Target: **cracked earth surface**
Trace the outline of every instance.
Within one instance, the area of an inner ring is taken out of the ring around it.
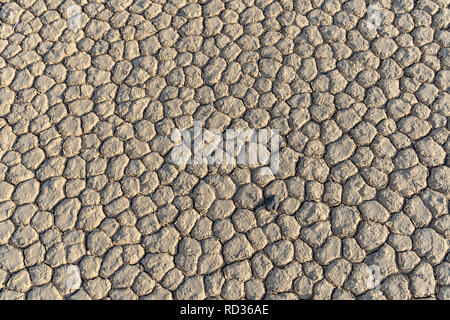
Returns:
[[[382,25],[374,29],[364,0],[197,0],[114,0],[108,1],[0,0],[0,299],[380,299],[450,299],[450,243],[449,92],[450,41],[448,0],[379,0]],[[276,175],[263,176],[257,166],[174,165],[170,160],[170,130],[190,128],[198,120],[207,128],[272,128],[280,130],[280,166]],[[81,8],[79,28],[68,28],[67,8],[73,4]],[[80,269],[81,287],[67,288],[68,269],[74,265]],[[381,283],[373,289],[367,279],[369,266],[378,266]],[[259,204],[267,198],[275,199],[270,210]]]

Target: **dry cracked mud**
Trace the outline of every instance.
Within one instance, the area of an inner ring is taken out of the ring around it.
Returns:
[[[112,0],[108,1],[0,0],[0,299],[450,299],[450,158],[450,97],[449,0],[382,0],[371,3],[361,0]],[[278,129],[280,134],[279,171],[265,176],[257,165],[174,164],[169,157],[174,144],[170,137],[171,130],[191,128],[196,120],[221,132],[231,128]]]

